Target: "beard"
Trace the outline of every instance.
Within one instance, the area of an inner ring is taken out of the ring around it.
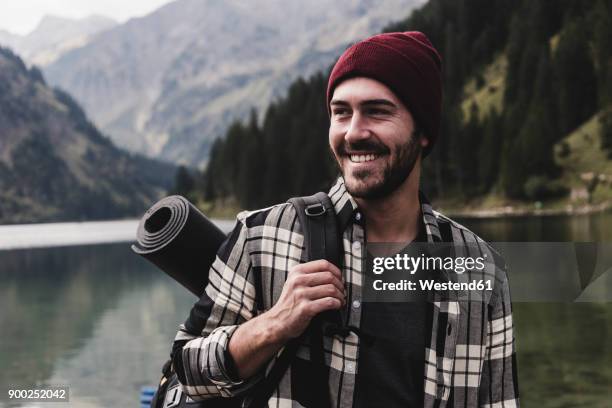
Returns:
[[[414,168],[422,149],[420,142],[420,138],[418,132],[413,132],[408,141],[402,145],[398,146],[396,150],[391,154],[390,149],[378,142],[370,141],[363,141],[350,145],[351,151],[368,151],[383,155],[391,155],[391,160],[386,163],[382,173],[382,178],[375,180],[377,171],[373,171],[369,169],[358,170],[351,172],[352,178],[357,180],[356,184],[350,181],[340,163],[336,160],[345,181],[345,185],[348,192],[354,197],[365,199],[379,199],[387,196],[397,189],[409,176]],[[349,157],[346,153],[348,147],[343,144],[339,149],[339,153],[345,157]]]

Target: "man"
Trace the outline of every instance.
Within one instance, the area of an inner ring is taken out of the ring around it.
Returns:
[[[175,338],[173,361],[184,391],[195,399],[240,395],[259,383],[286,342],[301,335],[315,316],[327,310],[343,310],[350,333],[324,336],[325,357],[329,372],[329,397],[334,407],[400,406],[421,407],[518,407],[513,328],[507,278],[503,270],[497,270],[497,281],[491,296],[482,304],[463,302],[434,291],[429,301],[400,304],[362,302],[364,277],[368,273],[366,243],[423,241],[434,242],[473,243],[489,253],[491,248],[467,229],[434,211],[419,190],[421,160],[432,148],[438,136],[442,93],[440,56],[423,33],[415,32],[380,34],[353,45],[340,57],[329,78],[327,97],[330,119],[329,144],[342,174],[329,193],[338,216],[345,254],[343,271],[323,260],[303,262],[303,236],[294,208],[288,203],[238,215],[238,224],[219,252],[210,272],[210,285]],[[309,344],[303,345],[269,401],[271,407],[313,406]]]

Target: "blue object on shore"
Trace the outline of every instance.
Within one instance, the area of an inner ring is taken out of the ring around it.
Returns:
[[[157,388],[150,386],[144,386],[141,388],[140,401],[140,407],[143,408],[150,408],[152,399],[155,393],[156,389]]]

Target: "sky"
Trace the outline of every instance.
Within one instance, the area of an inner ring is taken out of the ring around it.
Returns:
[[[0,29],[16,34],[25,35],[34,29],[44,15],[52,15],[70,18],[82,18],[94,14],[100,14],[111,18],[119,22],[124,22],[130,18],[145,15],[172,0],[41,0],[0,0]]]

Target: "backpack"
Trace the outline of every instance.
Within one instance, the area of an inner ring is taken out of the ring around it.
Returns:
[[[167,360],[162,369],[162,376],[151,403],[151,408],[264,408],[296,354],[300,338],[288,342],[265,379],[260,383],[247,395],[233,398],[215,398],[202,401],[194,401],[182,392],[177,375],[173,368],[172,360]],[[334,207],[328,195],[322,191],[311,196],[295,197],[288,200],[295,208],[302,229],[307,260],[325,259],[342,269],[343,250]],[[339,311],[328,311],[314,318],[307,330],[312,337],[311,359],[318,372],[313,378],[313,395],[316,400],[312,403],[318,408],[331,408],[328,389],[328,379],[329,375],[324,362],[323,333],[325,325],[342,326],[342,319]]]

